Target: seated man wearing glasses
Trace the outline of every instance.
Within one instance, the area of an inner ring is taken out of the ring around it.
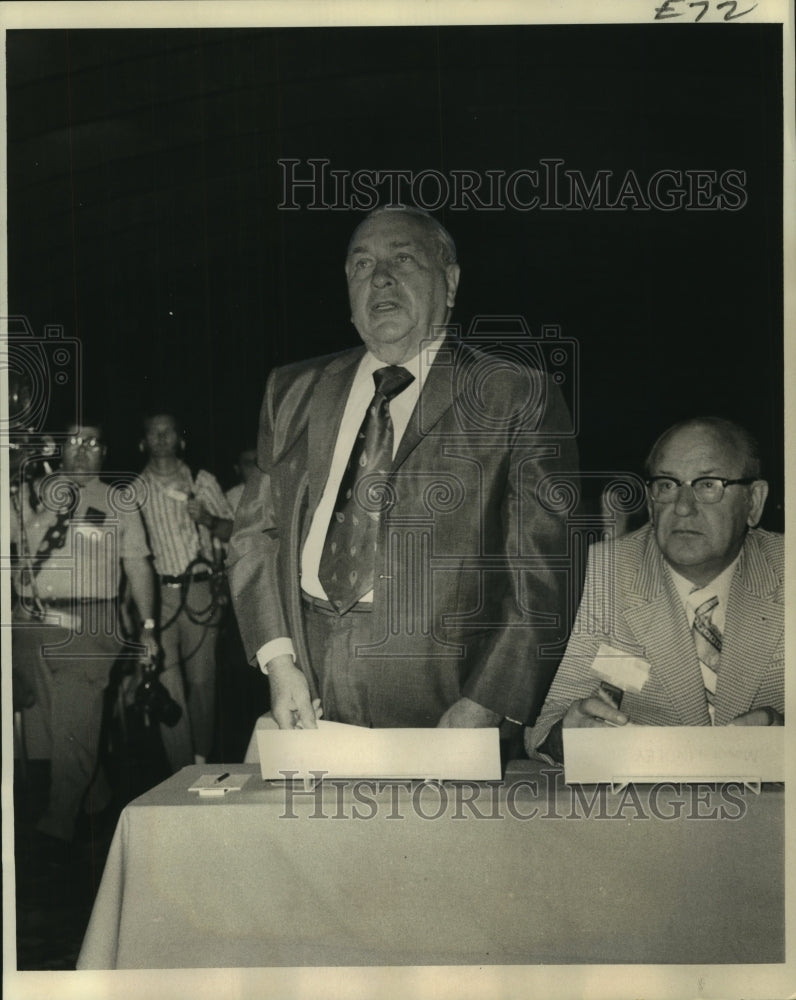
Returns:
[[[566,652],[534,728],[526,731],[526,748],[563,761],[561,728],[636,725],[784,725],[784,537],[757,527],[767,497],[768,485],[761,477],[757,443],[745,428],[724,419],[711,417],[685,420],[665,431],[653,446],[646,463],[649,523],[626,537],[592,547],[583,596]]]

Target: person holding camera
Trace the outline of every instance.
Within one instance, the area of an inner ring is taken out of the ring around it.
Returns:
[[[156,631],[154,574],[140,510],[141,483],[135,478],[105,482],[99,477],[107,450],[100,425],[84,423],[67,427],[60,469],[41,476],[20,497],[11,520],[11,540],[16,550],[14,584],[17,600],[12,631],[14,666],[29,665],[51,752],[51,778],[47,807],[36,828],[55,858],[63,857],[73,837],[82,804],[88,813],[98,813],[110,804],[110,791],[97,766],[105,690],[113,664],[121,656],[155,662],[160,652]],[[123,637],[118,613],[120,587],[124,578],[142,624],[135,644]]]

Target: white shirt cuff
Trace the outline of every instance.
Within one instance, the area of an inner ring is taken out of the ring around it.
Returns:
[[[284,655],[289,655],[293,658],[294,664],[296,659],[294,646],[292,640],[288,637],[280,637],[266,643],[257,650],[256,657],[261,670],[264,674],[268,674],[267,665],[269,661],[277,656]]]

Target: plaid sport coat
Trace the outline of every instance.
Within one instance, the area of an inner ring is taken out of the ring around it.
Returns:
[[[701,671],[687,616],[649,525],[615,541],[592,546],[582,599],[565,654],[534,727],[525,733],[529,752],[539,747],[573,701],[592,695],[601,681],[592,668],[602,644],[647,661],[650,674],[640,693],[626,692],[621,707],[633,723],[652,725],[710,725]],[[731,584],[727,606],[715,709],[715,725],[724,725],[749,710],[768,706],[784,714],[784,536],[754,528],[747,534]]]

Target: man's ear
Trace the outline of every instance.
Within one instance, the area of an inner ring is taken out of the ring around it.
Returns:
[[[756,480],[751,484],[750,491],[750,507],[747,519],[748,526],[755,527],[759,523],[768,494],[769,490],[769,485],[767,481],[763,480]]]
[[[145,440],[141,439],[138,444],[138,449],[141,453],[145,453],[146,451],[146,445]]]
[[[647,489],[646,507],[648,514],[649,523],[654,526],[654,515],[655,505]]]
[[[460,277],[460,268],[458,264],[451,264],[446,267],[447,294],[446,303],[448,308],[452,309],[455,303],[455,299]]]

